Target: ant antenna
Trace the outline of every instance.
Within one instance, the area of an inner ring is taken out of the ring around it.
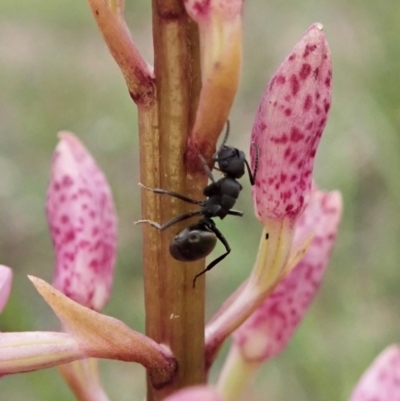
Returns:
[[[226,143],[228,139],[230,130],[230,123],[229,119],[227,119],[226,124],[226,129],[225,133],[224,138],[219,148],[215,154],[214,154],[213,158],[214,158],[218,155],[222,148]]]

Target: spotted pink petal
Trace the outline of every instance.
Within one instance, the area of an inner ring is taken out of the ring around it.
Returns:
[[[77,302],[92,309],[100,310],[108,299],[112,284],[116,250],[116,216],[110,188],[103,174],[91,156],[79,140],[69,132],[63,132],[59,134],[60,140],[53,157],[50,182],[47,195],[46,208],[47,216],[56,254],[54,282],[54,286],[66,295]]]
[[[4,265],[0,265],[0,314],[6,304],[11,290],[12,278],[12,270]]]
[[[164,401],[224,401],[214,388],[207,386],[195,386],[193,387],[189,387],[181,390],[171,395],[164,399]]]
[[[364,373],[348,401],[400,401],[400,347],[397,345],[392,345],[384,350],[375,360],[365,373]]]
[[[269,83],[263,96],[253,127],[251,153],[253,169],[258,155],[258,168],[256,180],[252,193],[257,218],[265,224],[270,219],[281,219],[287,216],[294,219],[301,214],[307,204],[311,188],[313,164],[318,144],[326,122],[331,103],[331,63],[330,52],[320,24],[314,24],[308,30],[279,68]]]
[[[303,237],[305,233],[314,232],[314,236],[311,244],[303,258],[267,299],[233,335],[234,342],[242,354],[244,359],[260,362],[275,356],[281,352],[287,344],[311,303],[323,277],[336,236],[342,208],[341,195],[337,192],[324,192],[315,190],[312,194],[310,201],[296,229],[296,236]]]

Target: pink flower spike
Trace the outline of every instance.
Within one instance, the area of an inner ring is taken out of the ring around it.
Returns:
[[[244,359],[250,362],[262,362],[277,355],[285,348],[310,305],[319,286],[328,263],[331,251],[333,247],[337,232],[342,210],[342,202],[340,194],[336,191],[326,192],[316,190],[312,194],[310,201],[303,215],[299,221],[296,231],[296,237],[303,238],[305,233],[313,232],[314,236],[312,242],[305,255],[295,267],[273,292],[239,329],[234,332],[233,337],[234,343],[239,349]]]
[[[0,265],[0,314],[4,308],[6,304],[11,290],[12,278],[12,271],[10,268],[3,265]]]
[[[217,392],[214,388],[207,386],[196,386],[192,387],[189,387],[181,390],[171,395],[164,399],[164,401],[223,401],[223,399],[219,396]]]
[[[251,158],[254,169],[258,157],[258,168],[255,185],[252,190],[253,200],[257,217],[264,225],[268,225],[270,219],[281,219],[288,217],[294,220],[302,213],[307,204],[311,188],[313,164],[319,140],[326,123],[331,103],[331,61],[329,48],[320,24],[313,24],[278,69],[266,88],[255,121],[252,132]]]
[[[116,250],[116,216],[110,188],[103,174],[91,156],[82,144],[73,134],[66,132],[59,133],[60,141],[56,148],[53,158],[50,181],[47,195],[46,208],[47,216],[56,254],[54,282],[55,287],[72,299],[81,304],[95,310],[100,310],[105,304],[109,297],[112,284]]]
[[[361,378],[350,398],[349,401],[400,401],[400,347],[397,345],[392,345],[384,350],[374,361]]]

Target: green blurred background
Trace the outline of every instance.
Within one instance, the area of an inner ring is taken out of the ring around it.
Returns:
[[[339,189],[343,195],[345,209],[336,247],[323,285],[313,305],[286,351],[268,364],[258,375],[254,391],[246,399],[275,401],[346,400],[362,372],[384,347],[399,340],[400,326],[400,177],[400,90],[400,3],[396,1],[293,0],[281,1],[248,0],[245,4],[244,60],[240,90],[231,114],[232,132],[230,144],[247,150],[253,119],[263,90],[274,71],[312,22],[323,22],[333,57],[333,107],[317,156],[315,174],[318,185],[326,189]],[[136,109],[128,95],[122,76],[105,46],[84,0],[15,0],[0,2],[0,262],[13,267],[15,276],[11,298],[0,320],[0,331],[56,330],[59,323],[25,277],[28,273],[52,281],[53,254],[44,213],[44,204],[51,157],[59,130],[70,129],[83,140],[105,172],[112,187],[119,216],[119,249],[114,291],[105,313],[118,317],[134,328],[144,331],[141,249],[141,230],[132,225],[140,216],[137,123]],[[230,241],[234,252],[207,277],[207,312],[209,316],[249,273],[256,254],[261,227],[253,216],[249,187],[246,183],[237,207],[245,211],[243,219],[228,219],[218,224]],[[54,368],[42,371],[6,377],[0,380],[0,400],[61,401],[75,399]],[[101,365],[105,386],[113,401],[141,400],[145,391],[143,368],[133,364],[104,361]],[[152,46],[149,1],[126,0],[127,18],[137,44],[146,58],[152,63]],[[214,381],[223,359],[222,353],[213,372]]]

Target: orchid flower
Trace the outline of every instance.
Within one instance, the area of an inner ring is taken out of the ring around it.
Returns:
[[[47,212],[56,254],[56,263],[54,283],[58,290],[38,278],[30,277],[36,288],[61,320],[65,333],[44,332],[0,333],[0,374],[6,374],[29,371],[89,358],[104,358],[138,362],[147,367],[149,375],[156,384],[168,381],[176,368],[176,363],[169,350],[143,335],[132,330],[118,320],[98,313],[110,295],[115,260],[116,238],[116,218],[110,190],[103,174],[87,151],[77,138],[68,133],[60,133],[61,139],[54,156],[47,201]],[[80,399],[93,400],[108,400],[97,379],[97,369],[93,361],[87,361],[80,364],[64,365],[61,371]],[[90,363],[90,369],[82,368]]]
[[[54,281],[53,285],[70,298],[81,304],[97,311],[103,308],[110,295],[115,263],[116,245],[116,215],[110,189],[104,175],[88,152],[74,135],[66,132],[59,133],[60,141],[54,153],[50,180],[46,204],[47,217],[56,255]]]
[[[253,200],[257,217],[263,225],[258,254],[251,276],[245,285],[229,299],[208,325],[206,329],[206,345],[207,361],[211,363],[223,340],[246,320],[296,264],[311,243],[311,236],[303,238],[303,242],[293,247],[293,241],[297,225],[309,201],[311,194],[313,164],[318,143],[327,120],[331,99],[331,62],[329,49],[320,24],[313,24],[280,66],[266,88],[253,126],[251,151],[253,171],[256,175],[253,191]]]
[[[115,264],[116,244],[116,216],[110,188],[104,175],[88,152],[75,136],[67,132],[63,132],[59,134],[60,140],[53,157],[50,181],[47,196],[46,209],[48,221],[56,255],[54,280],[53,285],[64,294],[82,305],[99,312],[103,308],[110,295]],[[59,369],[65,379],[76,393],[77,397],[108,400],[106,395],[100,384],[96,360],[84,360],[61,365]]]
[[[350,401],[400,401],[400,349],[399,345],[391,345],[384,350],[375,360],[363,375],[354,390],[349,400]]]
[[[312,232],[312,241],[304,256],[280,283],[271,294],[233,335],[233,344],[220,378],[218,388],[227,400],[237,399],[244,389],[246,382],[252,378],[255,371],[263,362],[279,354],[286,346],[310,305],[319,287],[329,260],[330,254],[335,241],[342,210],[341,196],[337,191],[325,192],[314,189],[308,204],[296,227],[295,242],[300,242]]]
[[[252,275],[252,280],[256,286],[272,286],[281,276],[290,251],[297,221],[306,207],[311,193],[313,164],[318,144],[327,120],[331,102],[331,65],[330,52],[320,24],[314,24],[307,31],[301,40],[287,57],[272,78],[264,94],[253,126],[251,151],[253,168],[257,165],[257,177],[252,192],[257,217],[264,226],[259,252],[259,259]]]

